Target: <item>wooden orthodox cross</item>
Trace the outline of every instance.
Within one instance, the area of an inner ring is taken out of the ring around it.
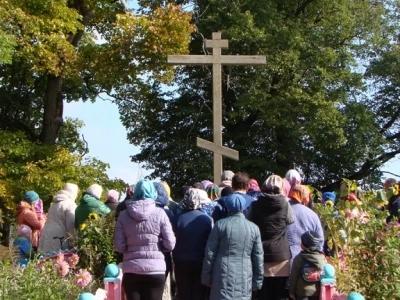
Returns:
[[[222,156],[224,156],[235,160],[239,160],[239,153],[232,149],[223,146],[222,141],[222,79],[221,73],[222,69],[222,65],[259,65],[266,64],[266,56],[250,56],[228,55],[221,55],[221,49],[228,49],[228,40],[221,40],[221,32],[214,32],[212,35],[212,40],[205,40],[204,42],[205,48],[212,49],[212,55],[168,55],[168,63],[175,65],[212,65],[213,87],[213,143],[197,137],[197,146],[213,152],[214,183],[219,185],[222,172],[223,172],[222,160]]]

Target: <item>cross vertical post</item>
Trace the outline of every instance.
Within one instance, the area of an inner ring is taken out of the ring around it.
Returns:
[[[222,147],[222,90],[221,86],[222,80],[222,67],[221,63],[213,63],[212,67],[213,85],[213,138],[214,144],[218,147]],[[214,183],[215,181],[219,182],[223,169],[222,154],[217,152],[213,152],[213,167]],[[221,47],[212,47],[213,57],[220,58],[221,54]],[[216,40],[221,41],[221,32],[213,32],[212,35],[212,40],[215,41]],[[207,42],[206,45],[207,48]]]
[[[239,160],[239,153],[233,149],[223,146],[222,135],[222,65],[266,65],[266,56],[250,56],[228,55],[222,55],[221,50],[228,49],[228,40],[221,40],[221,32],[213,32],[211,40],[204,40],[205,48],[212,49],[212,55],[168,55],[168,63],[175,65],[212,65],[213,87],[213,143],[197,137],[197,146],[213,152],[213,167],[214,183],[219,184],[221,175],[223,171],[222,156],[228,157],[235,160]]]

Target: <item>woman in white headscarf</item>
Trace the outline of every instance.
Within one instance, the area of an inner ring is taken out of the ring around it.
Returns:
[[[301,175],[300,174],[297,170],[293,169],[292,169],[288,171],[287,172],[285,175],[285,179],[290,183],[291,187],[294,187],[296,185],[300,185],[302,181]]]
[[[67,183],[64,188],[64,189],[57,192],[53,199],[53,203],[49,208],[47,221],[42,231],[38,250],[42,253],[48,253],[54,251],[58,251],[61,249],[65,249],[72,246],[70,236],[74,231],[75,215],[75,210],[77,206],[75,202],[78,194],[78,186],[75,184]]]

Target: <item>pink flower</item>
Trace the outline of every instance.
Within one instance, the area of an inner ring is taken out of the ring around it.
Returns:
[[[69,264],[65,261],[61,261],[63,262],[57,262],[56,267],[58,269],[61,276],[64,277],[67,275],[68,275],[69,271]]]
[[[43,260],[40,260],[37,265],[37,268],[39,272],[43,272],[45,269],[44,265]]]
[[[367,212],[361,211],[359,214],[359,222],[364,225],[368,223],[369,221],[369,214]]]
[[[378,231],[374,233],[376,234],[375,235],[377,239],[379,242],[383,241],[384,237],[384,233],[382,231]]]
[[[338,252],[338,256],[339,266],[342,271],[346,271],[347,270],[347,266],[345,256],[343,252]]]
[[[63,262],[64,260],[64,254],[60,252],[59,252],[56,257],[56,262],[59,263]]]
[[[400,223],[396,221],[393,221],[391,222],[386,225],[386,229],[389,230],[393,228],[398,229],[399,226],[400,228]]]
[[[75,267],[78,263],[79,261],[79,257],[78,255],[74,253],[74,255],[73,253],[69,259],[68,258],[68,263],[71,268]]]
[[[92,278],[91,274],[85,269],[81,269],[76,273],[75,274],[75,282],[78,286],[83,287],[87,286],[90,282],[91,282]]]
[[[350,209],[346,209],[345,211],[345,215],[350,219],[354,219],[355,217],[355,216],[351,210]]]

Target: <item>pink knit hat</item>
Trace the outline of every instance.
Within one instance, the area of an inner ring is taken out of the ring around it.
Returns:
[[[118,202],[119,198],[119,192],[118,192],[115,190],[109,190],[107,193],[107,201],[110,202],[114,202],[114,203]]]
[[[17,234],[20,237],[24,237],[30,240],[32,235],[32,231],[30,227],[26,225],[21,225],[18,227]]]

